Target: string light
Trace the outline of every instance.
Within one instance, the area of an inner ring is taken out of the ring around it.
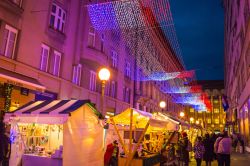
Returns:
[[[104,34],[104,32],[111,33],[112,39],[117,46],[121,41],[125,43],[127,55],[127,57],[130,61],[135,63],[135,70],[136,76],[131,79],[138,81],[154,81],[161,91],[172,96],[172,100],[177,103],[192,105],[197,108],[209,108],[211,105],[207,97],[199,94],[202,91],[200,86],[195,83],[186,87],[186,82],[191,82],[195,80],[195,71],[183,71],[185,66],[181,54],[181,50],[178,42],[170,7],[169,0],[124,0],[122,1],[114,1],[103,3],[92,4],[87,6],[91,22],[96,31]],[[180,63],[176,65],[182,67],[171,66],[171,63],[165,64],[164,62]]]

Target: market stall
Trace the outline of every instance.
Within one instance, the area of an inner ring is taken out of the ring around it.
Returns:
[[[53,100],[51,101],[37,101],[31,102],[21,107],[12,113],[7,113],[5,117],[5,122],[11,124],[11,140],[12,144],[11,151],[10,165],[18,165],[22,160],[22,166],[29,166],[34,165],[38,166],[42,165],[53,166],[84,165],[88,162],[88,165],[102,165],[103,163],[103,151],[102,147],[103,145],[103,129],[99,121],[100,113],[95,110],[91,105],[89,100]]]
[[[165,116],[161,116],[157,114],[153,114],[135,109],[129,108],[123,112],[109,119],[108,123],[113,125],[124,153],[124,155],[119,157],[118,164],[119,162],[119,166],[128,165],[159,165],[160,160],[160,156],[159,154],[161,150],[163,145],[167,139],[171,137],[172,131],[177,131],[179,127],[179,123],[171,120]]]

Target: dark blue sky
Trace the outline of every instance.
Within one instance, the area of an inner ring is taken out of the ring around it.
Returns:
[[[207,80],[224,79],[224,58],[224,49],[223,51],[224,43],[224,23],[223,8],[220,0],[170,0],[171,9],[178,38],[180,46],[182,51],[182,55],[186,68],[189,70],[193,69],[196,70],[196,75],[198,80]]]

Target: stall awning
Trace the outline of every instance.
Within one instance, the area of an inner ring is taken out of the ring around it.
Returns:
[[[168,114],[164,113],[158,113],[159,116],[166,117],[173,121],[173,122],[177,123],[183,127],[187,128],[188,129],[191,127],[190,124],[189,124],[183,120],[180,119],[172,116]]]
[[[30,102],[14,111],[10,113],[6,113],[5,117],[5,121],[9,121],[14,118],[18,118],[19,122],[26,123],[36,123],[57,124],[61,124],[65,123],[70,113],[78,109],[85,104],[89,104],[91,100],[52,100],[48,101],[34,101]],[[93,108],[93,112],[94,110],[97,115],[99,113]]]
[[[37,91],[44,91],[46,88],[37,80],[33,78],[11,71],[1,68],[0,69],[0,82],[3,83],[8,83],[16,86],[25,88]]]
[[[177,130],[178,128],[178,124],[168,119],[163,119],[159,117],[155,116],[150,113],[142,111],[132,108],[128,108],[123,112],[113,117],[112,117],[114,121],[116,124],[125,125],[130,125],[130,121],[131,109],[133,109],[133,125],[137,128],[144,128],[148,122],[151,127],[162,128],[168,129],[171,130]],[[110,121],[107,122],[111,123]]]

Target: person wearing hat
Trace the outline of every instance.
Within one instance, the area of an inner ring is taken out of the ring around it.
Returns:
[[[104,157],[104,165],[107,166],[118,166],[118,159],[119,149],[117,140],[113,141],[113,143],[108,144],[106,150]]]

